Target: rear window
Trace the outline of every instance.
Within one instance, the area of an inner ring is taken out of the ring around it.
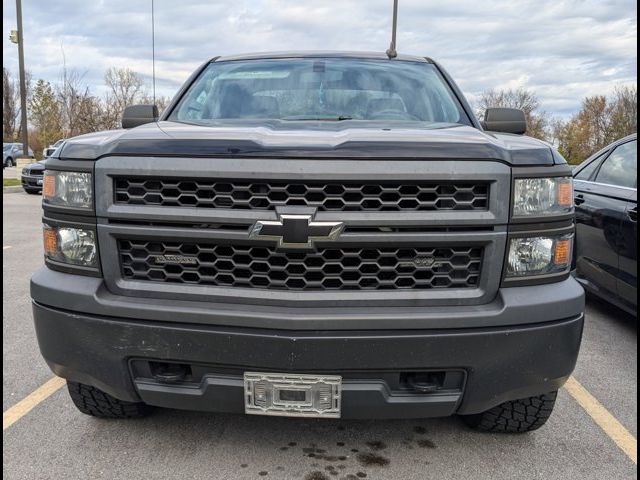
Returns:
[[[434,65],[420,62],[337,58],[296,58],[217,62],[210,63],[188,90],[170,116],[169,120],[205,124],[227,120],[249,120],[262,119],[285,120],[374,120],[433,123],[471,124],[456,98]]]

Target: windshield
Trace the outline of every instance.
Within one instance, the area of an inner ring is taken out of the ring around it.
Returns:
[[[271,119],[278,120],[321,120],[332,121],[355,120],[375,120],[411,122],[470,124],[468,117],[435,66],[427,63],[405,61],[371,60],[347,58],[292,58],[218,62],[209,64],[188,90],[170,116],[169,120],[201,124],[209,124],[227,120]]]
[[[7,145],[3,145],[3,152],[7,152],[7,151],[11,150],[12,146],[13,145],[9,144]]]

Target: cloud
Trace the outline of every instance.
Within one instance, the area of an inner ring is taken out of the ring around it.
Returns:
[[[610,93],[618,83],[637,83],[637,14],[635,2],[628,0],[544,0],[483,2],[467,0],[448,2],[417,0],[400,0],[398,44],[399,52],[435,57],[450,73],[472,101],[485,89],[522,86],[536,91],[546,111],[565,116],[578,109],[583,96]],[[283,50],[385,50],[389,42],[391,0],[330,0],[322,1],[270,0],[183,0],[179,2],[155,0],[157,88],[161,94],[172,95],[200,63],[214,56],[256,51]],[[78,0],[24,0],[23,7],[26,64],[35,78],[58,80],[63,64],[84,74],[84,79],[93,91],[101,93],[103,72],[111,66],[127,66],[149,79],[152,73],[150,2],[116,0],[89,2]],[[3,9],[3,44],[4,66],[17,71],[17,48],[7,40],[10,29],[15,28],[15,12],[11,1]]]

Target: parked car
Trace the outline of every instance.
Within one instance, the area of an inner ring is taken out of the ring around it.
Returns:
[[[43,176],[46,163],[46,159],[24,166],[21,173],[21,181],[24,191],[29,194],[36,194],[42,192],[43,180]]]
[[[16,159],[23,156],[23,145],[18,143],[3,143],[3,167],[11,167],[16,165]],[[33,152],[30,147],[28,150],[28,156],[32,158],[34,157]]]
[[[482,125],[446,70],[430,59],[414,56],[333,52],[243,55],[213,58],[191,77],[159,119],[154,105],[128,106],[120,129],[70,138],[47,162],[43,188],[45,266],[31,278],[35,326],[41,351],[53,372],[66,379],[71,399],[81,412],[99,417],[122,418],[146,415],[153,406],[277,416],[336,418],[399,418],[461,415],[469,425],[484,431],[523,432],[537,429],[549,419],[558,391],[575,367],[583,328],[584,290],[570,274],[574,223],[571,167],[550,145],[522,135],[527,127],[522,110],[488,108]]]
[[[576,277],[588,291],[612,303],[637,316],[637,135],[634,134],[611,144],[588,159],[574,170],[577,230],[576,239]]]
[[[58,147],[59,147],[64,143],[64,139],[61,139],[54,143],[54,144],[50,145],[43,150],[43,158],[47,158],[51,156],[55,151]]]

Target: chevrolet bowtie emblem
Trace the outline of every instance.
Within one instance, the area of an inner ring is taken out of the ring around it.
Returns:
[[[278,241],[278,248],[303,249],[313,249],[315,241],[333,241],[337,239],[341,233],[344,227],[344,222],[323,222],[313,220],[313,215],[285,214],[279,214],[279,221],[257,221],[253,226],[249,235],[251,239],[273,240]]]

